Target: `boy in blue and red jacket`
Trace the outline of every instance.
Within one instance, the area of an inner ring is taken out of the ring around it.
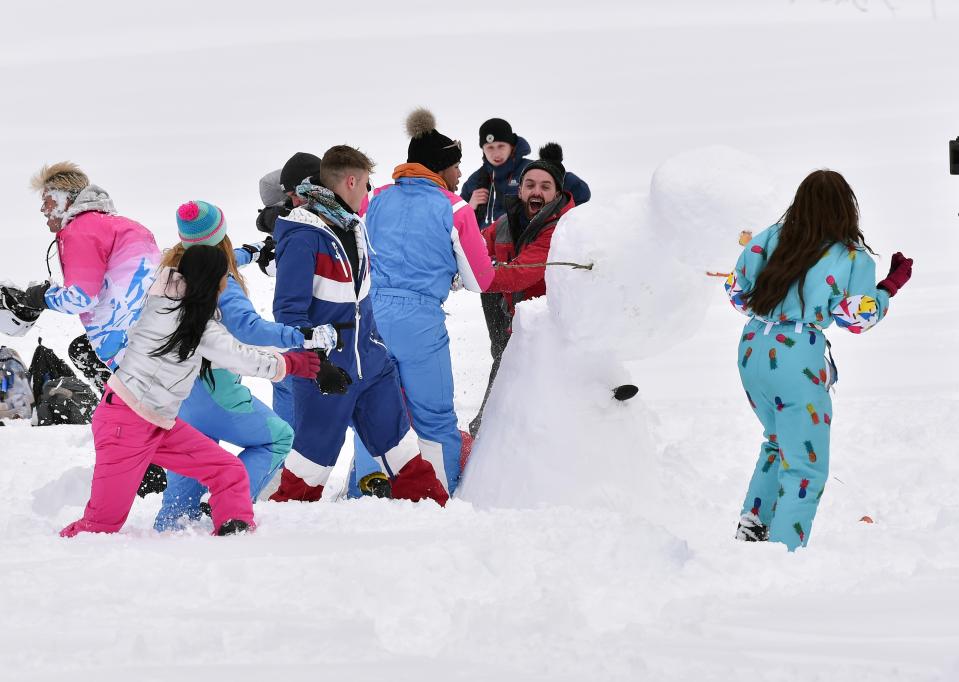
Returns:
[[[347,426],[352,426],[365,446],[381,463],[394,497],[415,500],[430,498],[443,505],[449,498],[432,465],[420,455],[403,400],[396,367],[377,331],[369,298],[370,266],[365,225],[357,213],[366,195],[372,163],[361,151],[343,145],[330,148],[322,158],[320,177],[311,177],[296,187],[296,208],[275,222],[277,276],[274,309],[275,320],[296,328],[332,324],[337,330],[340,344],[330,353],[325,375],[318,382],[293,380],[295,438],[291,454],[286,461],[278,491],[270,499],[318,501],[343,444]]]

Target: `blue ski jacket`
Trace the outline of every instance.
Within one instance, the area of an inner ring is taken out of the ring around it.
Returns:
[[[280,323],[266,320],[260,316],[238,282],[232,277],[228,277],[226,290],[220,295],[218,303],[222,323],[233,336],[243,343],[256,346],[271,346],[284,349],[302,347],[305,338],[298,328]],[[249,264],[252,260],[252,254],[242,248],[234,249],[237,265],[241,267]]]
[[[448,296],[453,276],[459,273],[466,288],[478,293],[486,290],[493,278],[494,271],[471,208],[456,195],[426,177],[399,177],[394,184],[379,189],[370,204],[366,218],[371,241],[378,252],[373,267],[373,284],[375,289],[401,289],[425,295],[442,304]]]
[[[375,377],[389,359],[387,350],[376,330],[369,293],[370,287],[370,267],[365,226],[362,220],[353,232],[359,256],[358,272],[353,273],[342,241],[321,218],[303,207],[297,207],[288,216],[277,218],[275,229],[277,271],[273,309],[277,322],[296,327],[313,327],[329,323],[338,330],[339,348],[329,353],[329,360],[346,370],[354,379],[362,379],[364,372]]]

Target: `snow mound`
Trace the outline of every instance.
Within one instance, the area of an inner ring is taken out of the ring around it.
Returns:
[[[514,319],[513,336],[504,357],[485,414],[483,424],[456,496],[484,507],[529,508],[558,505],[611,509],[633,509],[638,501],[649,501],[653,489],[652,478],[634,475],[655,449],[646,428],[649,413],[640,401],[619,402],[613,399],[612,389],[631,380],[623,367],[602,355],[590,355],[564,341],[561,326],[542,298],[521,304]]]
[[[559,505],[612,508],[648,516],[660,507],[656,444],[648,431],[649,412],[639,398],[620,403],[612,395],[617,386],[634,383],[623,362],[659,354],[692,335],[700,325],[718,283],[703,273],[708,261],[730,262],[738,251],[738,236],[742,227],[760,224],[771,215],[773,189],[761,161],[730,148],[711,147],[678,155],[664,163],[653,175],[649,196],[630,195],[613,204],[590,203],[566,213],[554,233],[549,260],[593,265],[589,270],[563,266],[549,267],[546,276],[548,296],[519,304],[512,335],[488,404],[481,430],[457,495],[478,505],[508,508]]]
[[[39,515],[52,518],[57,516],[64,507],[71,506],[83,507],[89,498],[93,476],[93,466],[75,466],[66,470],[58,477],[33,492],[32,510]]]

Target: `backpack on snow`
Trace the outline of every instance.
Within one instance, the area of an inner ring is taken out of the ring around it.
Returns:
[[[33,410],[34,398],[26,368],[20,356],[12,349],[5,346],[0,346],[0,419],[28,419],[32,416]]]
[[[68,364],[56,355],[53,350],[43,345],[40,339],[31,361],[29,371],[32,381],[33,396],[35,401],[38,426],[57,424],[89,424],[92,420],[92,414],[99,401],[96,395],[88,384],[78,378]]]

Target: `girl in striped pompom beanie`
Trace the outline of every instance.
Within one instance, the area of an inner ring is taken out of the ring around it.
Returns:
[[[227,227],[222,211],[216,205],[203,201],[195,200],[182,204],[177,211],[177,222],[180,239],[184,247],[188,247],[202,244],[215,246],[221,242],[226,235]]]
[[[180,241],[164,253],[162,265],[177,269],[184,257],[198,245],[211,245],[223,252],[227,260],[228,281],[217,302],[219,323],[241,343],[263,347],[333,350],[337,343],[336,330],[330,325],[308,328],[297,328],[262,319],[249,299],[245,283],[238,268],[251,263],[262,244],[245,245],[234,250],[222,213],[218,207],[207,202],[196,200],[181,205],[176,212]],[[216,368],[212,370],[214,381],[197,378],[195,387],[180,407],[180,418],[214,441],[230,443],[241,448],[240,459],[247,471],[251,500],[256,500],[289,454],[293,440],[293,429],[269,407],[254,396],[240,381],[240,377],[223,368]],[[162,504],[153,525],[157,531],[173,530],[182,526],[185,520],[202,521],[205,505],[200,503],[207,489],[197,480],[169,471]]]

